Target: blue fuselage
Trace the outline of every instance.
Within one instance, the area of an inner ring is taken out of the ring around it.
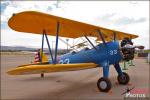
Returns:
[[[96,48],[95,50],[95,48],[91,49],[84,49],[78,52],[70,53],[65,54],[57,58],[57,63],[63,63],[61,64],[72,63],[87,63],[92,62],[97,64],[101,66],[105,66],[105,64],[111,65],[112,64],[118,63],[122,58],[119,48],[119,42],[117,41],[110,41],[112,42],[108,42],[105,44],[102,43],[97,45]]]

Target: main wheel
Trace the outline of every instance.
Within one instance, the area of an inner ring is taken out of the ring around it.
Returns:
[[[97,86],[100,91],[104,92],[108,92],[110,90],[112,85],[111,84],[110,80],[107,78],[101,77],[103,78],[100,78],[97,82]]]
[[[122,75],[118,75],[117,79],[118,79],[119,84],[123,84],[124,85],[128,84],[128,83],[130,80],[129,75],[126,73],[124,71]]]

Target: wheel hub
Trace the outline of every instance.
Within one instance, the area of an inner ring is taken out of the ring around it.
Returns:
[[[101,83],[100,81],[100,86],[102,89],[106,89],[107,85],[108,84],[104,81],[102,81]]]
[[[126,81],[126,77],[127,76],[123,75],[119,78],[121,78],[121,81],[124,81],[122,82]]]

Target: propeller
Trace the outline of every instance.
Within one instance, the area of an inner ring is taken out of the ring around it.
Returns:
[[[135,46],[135,48],[141,49],[141,50],[145,48],[144,46]]]

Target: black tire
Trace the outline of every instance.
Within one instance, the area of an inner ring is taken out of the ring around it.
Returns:
[[[119,84],[125,85],[128,84],[129,80],[130,81],[129,75],[127,73],[123,72],[123,75],[118,75],[117,79],[118,79]]]
[[[97,86],[100,91],[104,92],[108,92],[111,88],[112,86],[110,80],[107,78],[101,77],[103,78],[100,78],[97,82]]]
[[[44,78],[44,73],[41,73],[41,78]]]

